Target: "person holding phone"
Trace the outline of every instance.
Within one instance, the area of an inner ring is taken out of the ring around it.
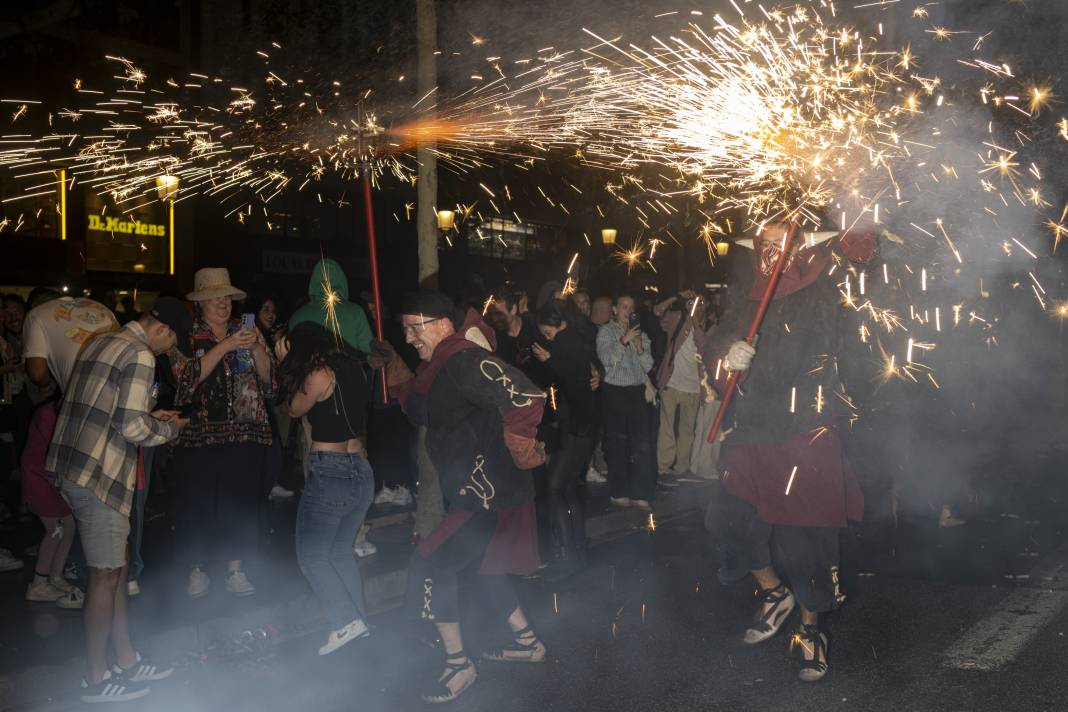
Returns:
[[[601,388],[604,426],[604,449],[607,462],[611,504],[650,510],[656,482],[645,390],[646,379],[653,365],[650,338],[641,329],[639,316],[635,310],[635,301],[632,296],[624,294],[616,297],[612,309],[613,318],[599,329],[597,339],[597,354],[606,371]]]
[[[195,290],[186,297],[196,305],[196,315],[188,357],[174,349],[170,355],[177,382],[176,405],[185,407],[191,420],[183,431],[176,447],[177,494],[176,525],[183,558],[190,567],[187,594],[195,599],[206,594],[211,581],[205,569],[210,559],[226,560],[226,591],[236,596],[249,596],[256,591],[243,569],[243,561],[256,550],[262,500],[260,474],[268,467],[273,436],[266,405],[275,393],[275,365],[260,331],[231,318],[233,298],[245,298],[245,292],[231,285],[226,268],[205,268],[197,271],[194,278]]]

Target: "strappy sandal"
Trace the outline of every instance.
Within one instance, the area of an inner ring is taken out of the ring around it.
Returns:
[[[507,645],[482,652],[482,657],[486,660],[498,662],[543,663],[547,658],[547,650],[544,644],[537,637],[529,625],[519,630],[513,632],[514,640]]]
[[[445,671],[442,677],[425,686],[420,695],[421,700],[430,704],[440,704],[450,702],[456,699],[474,684],[477,679],[477,669],[473,662],[463,649],[455,653],[446,655]],[[448,683],[458,674],[472,668],[473,674],[466,685],[454,692],[448,687]]]
[[[783,582],[771,589],[765,589],[761,591],[759,597],[760,605],[744,637],[744,643],[749,644],[756,644],[767,640],[776,635],[797,604],[792,593]],[[763,611],[764,604],[771,604],[767,610]]]
[[[827,636],[819,631],[818,625],[802,625],[794,640],[801,648],[802,659],[799,674],[799,680],[806,682],[816,682],[822,680],[828,671],[828,643]],[[805,659],[805,653],[810,650],[814,653],[812,660]]]

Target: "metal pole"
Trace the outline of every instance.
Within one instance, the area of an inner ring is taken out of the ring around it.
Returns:
[[[374,307],[375,332],[377,340],[382,341],[384,337],[382,317],[382,308],[380,292],[380,285],[377,256],[371,181],[371,167],[369,162],[364,162],[362,169],[362,176],[364,200],[364,209],[367,227],[372,294]],[[381,371],[382,395],[384,404],[389,401],[386,373],[384,367]]]

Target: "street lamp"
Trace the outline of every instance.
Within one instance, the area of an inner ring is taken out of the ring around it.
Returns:
[[[605,228],[601,230],[602,241],[605,246],[611,246],[615,244],[617,235],[617,230],[612,228]]]
[[[156,177],[155,181],[157,196],[168,205],[169,229],[169,274],[174,276],[175,258],[174,217],[174,206],[179,190],[179,177],[172,175],[166,174]]]
[[[449,210],[437,210],[437,226],[439,230],[444,232],[453,230],[455,226],[455,211]]]

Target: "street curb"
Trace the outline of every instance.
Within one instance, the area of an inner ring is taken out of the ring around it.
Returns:
[[[327,622],[314,595],[304,593],[291,600],[266,604],[244,610],[240,614],[180,626],[154,634],[143,640],[143,649],[159,661],[178,662],[206,654],[243,633],[271,626],[277,629],[278,640],[289,639],[326,630]],[[31,667],[11,674],[0,675],[0,710],[28,708],[44,712],[78,703],[77,684],[84,672],[84,656],[78,656],[60,664]],[[402,603],[407,581],[407,566],[364,576],[364,591],[369,615],[374,616],[396,608]],[[620,509],[587,519],[587,534],[593,547],[649,527],[650,513],[634,509]],[[667,493],[654,504],[653,520],[670,520],[689,512],[703,509],[711,490],[710,483],[691,483]]]

